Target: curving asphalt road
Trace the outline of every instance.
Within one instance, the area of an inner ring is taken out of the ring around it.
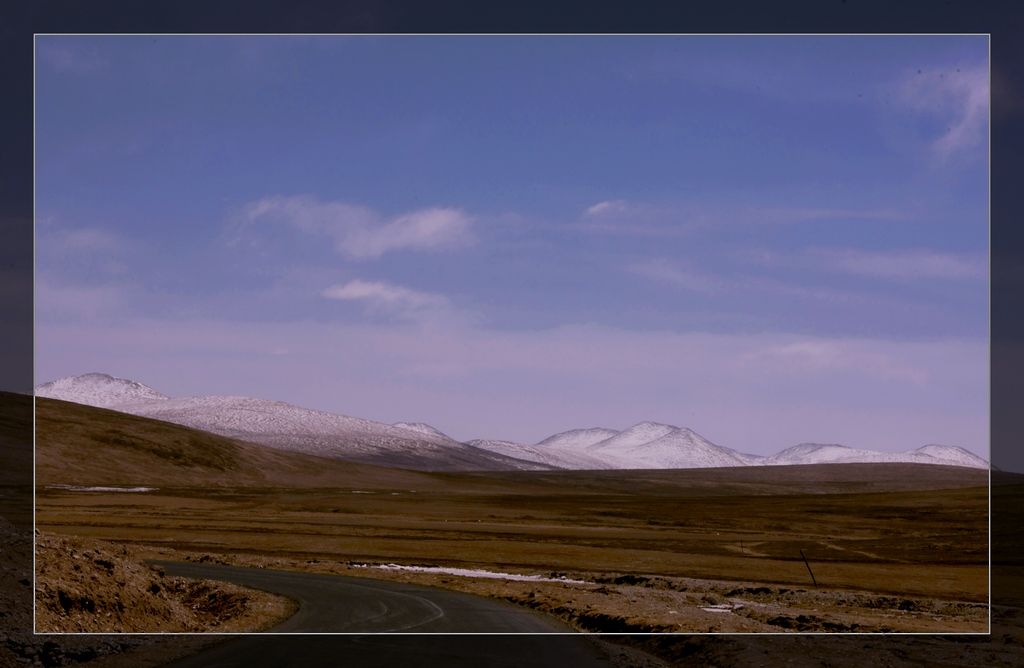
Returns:
[[[207,564],[156,561],[169,575],[227,581],[288,596],[298,601],[300,608],[292,617],[262,634],[251,634],[167,665],[174,668],[241,668],[298,665],[311,668],[342,665],[407,668],[528,665],[538,668],[610,668],[610,661],[585,637],[554,618],[502,601],[461,593],[389,581]]]
[[[181,562],[155,561],[168,575],[230,582],[287,596],[299,602],[300,608],[292,617],[267,632],[275,633],[573,633],[572,628],[553,618],[503,601],[452,591],[383,580],[221,565]]]

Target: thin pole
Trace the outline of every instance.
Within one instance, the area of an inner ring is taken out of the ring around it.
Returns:
[[[814,586],[817,587],[817,583],[810,566],[801,548],[800,553],[806,565],[814,583]]]

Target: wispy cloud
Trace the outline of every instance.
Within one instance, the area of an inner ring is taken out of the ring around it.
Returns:
[[[588,233],[649,237],[675,237],[689,235],[707,219],[703,207],[695,205],[668,205],[643,202],[632,202],[620,199],[602,201],[587,208],[575,224],[576,229]]]
[[[731,255],[733,259],[745,265],[771,270],[798,268],[818,272],[841,273],[902,282],[924,280],[983,280],[988,278],[988,260],[985,254],[976,252],[942,252],[924,248],[883,251],[873,251],[851,248],[833,248],[811,247],[801,251],[789,252],[765,248],[759,249],[750,248],[734,251]]]
[[[988,261],[983,255],[962,253],[942,253],[922,249],[916,250],[881,252],[872,252],[857,250],[841,250],[821,249],[814,252],[820,260],[821,266],[835,270],[884,279],[914,280],[923,279],[986,279],[988,274]]]
[[[707,294],[720,293],[729,289],[729,282],[711,274],[697,270],[688,264],[677,261],[673,262],[663,258],[657,258],[642,262],[636,263],[626,266],[629,272],[645,277],[656,282],[669,285],[682,290]]]
[[[984,66],[964,66],[933,71],[918,70],[905,78],[901,86],[902,101],[911,110],[927,114],[939,123],[939,136],[931,139],[932,150],[943,163],[953,156],[978,147],[984,146],[987,140],[985,131],[988,120],[989,98],[989,77],[988,68]]]
[[[245,208],[243,219],[248,225],[261,221],[286,221],[304,232],[330,237],[337,252],[353,258],[376,258],[390,251],[405,250],[442,251],[463,248],[476,242],[472,230],[474,218],[457,209],[447,208],[429,208],[387,218],[372,209],[339,201],[323,202],[312,196],[276,196],[253,202]]]
[[[422,324],[449,326],[468,324],[475,321],[475,317],[470,313],[457,309],[448,297],[439,294],[423,292],[381,281],[367,281],[356,279],[344,284],[333,285],[321,292],[321,296],[335,300],[361,302],[366,305],[371,313],[387,316],[394,319],[412,321]]]
[[[45,273],[56,286],[58,282],[72,288],[107,280],[123,280],[130,273],[129,266],[133,253],[139,250],[136,244],[120,235],[98,227],[70,227],[44,217],[36,226],[36,267],[40,273]]]
[[[128,244],[122,237],[98,228],[60,229],[49,230],[44,226],[40,226],[40,240],[39,249],[53,255],[73,255],[78,256],[104,254],[110,255],[125,252],[128,248]]]
[[[682,291],[706,295],[723,295],[731,298],[742,296],[746,298],[811,300],[826,303],[845,303],[851,305],[859,303],[875,303],[876,299],[847,290],[789,283],[772,277],[709,271],[701,269],[685,261],[656,258],[631,264],[624,267],[627,272],[644,277],[660,284],[667,285]]]
[[[763,205],[751,204],[743,205],[709,202],[660,203],[634,202],[619,199],[600,202],[587,208],[576,223],[576,228],[583,232],[603,234],[668,237],[689,235],[701,231],[715,231],[726,225],[734,227],[741,226],[791,225],[835,221],[904,221],[917,219],[917,215],[907,211],[884,207],[864,209],[833,207]]]
[[[48,275],[37,275],[35,286],[35,311],[39,316],[59,320],[68,318],[77,319],[93,319],[101,317],[107,318],[124,313],[127,306],[127,294],[125,288],[113,285],[98,285],[88,286],[54,282]]]
[[[403,309],[436,308],[451,305],[445,296],[421,292],[383,282],[369,282],[356,279],[344,285],[335,285],[323,291],[322,295],[329,298],[341,300],[356,300],[391,306]]]
[[[585,215],[594,216],[607,213],[627,210],[628,206],[625,200],[611,200],[609,201],[603,201],[586,209]]]
[[[746,368],[758,368],[763,372],[800,375],[833,372],[852,372],[885,380],[894,380],[908,382],[918,386],[924,386],[929,378],[927,367],[910,363],[894,354],[879,351],[877,343],[852,340],[817,340],[810,339],[780,344],[769,345],[745,354],[739,360],[739,364]]]

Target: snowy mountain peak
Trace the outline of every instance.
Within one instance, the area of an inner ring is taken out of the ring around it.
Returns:
[[[439,430],[425,423],[417,423],[397,422],[392,425],[393,426],[406,429],[422,434],[438,437],[449,440],[454,440]]]
[[[678,427],[651,421],[643,421],[626,430],[627,431],[635,430],[656,431],[666,431],[678,429]]]
[[[590,446],[590,450],[605,449],[615,450],[643,445],[678,430],[675,426],[661,424],[655,422],[645,421],[631,427],[611,437]]]
[[[82,375],[67,377],[38,385],[35,389],[35,395],[104,408],[109,408],[142,402],[168,399],[170,398],[143,384],[101,373],[90,373]]]
[[[620,431],[603,428],[589,428],[585,429],[575,429],[559,433],[540,441],[537,445],[564,448],[584,448],[617,435]]]
[[[958,446],[929,444],[910,451],[906,454],[911,454],[916,453],[945,460],[964,466],[980,468],[988,468],[988,462],[963,448]]]

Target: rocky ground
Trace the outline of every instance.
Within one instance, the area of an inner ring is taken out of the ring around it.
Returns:
[[[294,604],[284,598],[226,583],[218,583],[165,576],[161,568],[147,566],[134,548],[74,537],[64,537],[36,532],[36,627],[39,632],[241,632],[265,628],[274,620],[286,618],[294,611]]]

